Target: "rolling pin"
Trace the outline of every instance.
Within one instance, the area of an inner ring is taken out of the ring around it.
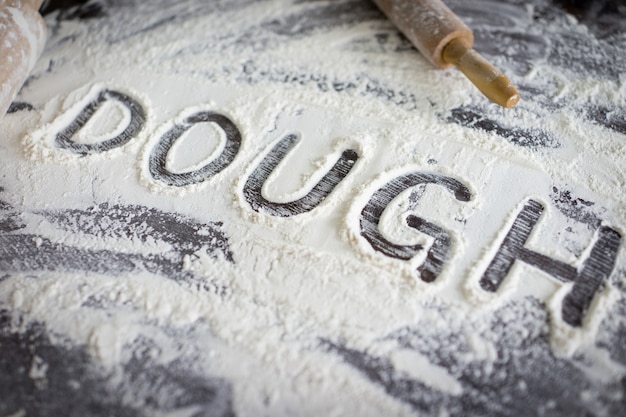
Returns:
[[[44,0],[0,0],[0,118],[3,117],[34,66],[44,47],[47,35],[46,25],[38,10]]]
[[[440,0],[374,0],[380,9],[428,60],[438,68],[446,68],[454,65],[489,99],[502,106],[508,108],[515,106],[520,98],[518,91],[509,79],[499,70],[473,49],[474,37],[472,31]]]

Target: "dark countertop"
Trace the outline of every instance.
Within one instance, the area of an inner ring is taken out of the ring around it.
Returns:
[[[555,416],[626,415],[626,378],[606,384],[589,379],[574,360],[553,356],[546,333],[550,322],[542,302],[530,297],[504,306],[493,315],[492,336],[498,343],[494,368],[488,373],[476,363],[464,368],[458,358],[468,348],[458,336],[462,329],[431,329],[420,326],[390,330],[379,338],[425,354],[434,363],[451,370],[465,389],[462,396],[449,396],[396,369],[390,361],[371,352],[344,344],[341,340],[320,339],[318,350],[341,361],[394,401],[402,401],[416,415],[438,415],[440,405],[450,410],[452,415],[495,416],[547,415]],[[155,346],[150,339],[138,339],[130,348],[134,355],[120,367],[117,375],[108,374],[85,348],[48,332],[45,323],[30,321],[9,307],[0,304],[0,416],[144,416],[197,406],[196,416],[235,416],[235,395],[228,379],[199,372],[192,357],[176,357],[167,365],[154,362],[146,352]],[[86,250],[70,252],[67,246],[46,243],[31,252],[23,250],[35,236],[20,233],[25,209],[4,202],[0,183],[0,286],[15,271],[53,269],[89,273],[104,273],[114,276],[135,270],[154,271],[179,283],[194,279],[193,274],[176,269],[182,258],[206,244],[232,262],[228,239],[217,224],[204,224],[153,208],[128,204],[102,204],[95,210],[79,208],[62,212],[38,211],[51,224],[71,228],[70,219],[118,221],[123,213],[133,213],[134,220],[120,226],[118,239],[141,233],[147,224],[154,232],[153,238],[173,248],[167,256],[144,257],[131,253]],[[521,76],[535,60],[544,60],[556,68],[576,68],[596,75],[600,79],[620,80],[626,70],[626,4],[622,1],[530,1],[508,0],[507,4],[535,6],[533,19],[540,24],[570,13],[589,29],[588,37],[561,32],[548,39],[496,25],[484,25],[474,34],[483,54],[497,61],[520,80],[519,91],[544,114],[560,111],[562,104],[553,100],[548,86],[542,91]],[[496,134],[518,147],[533,150],[559,147],[558,139],[532,126],[511,125],[509,120],[480,102],[450,110],[445,116],[447,122]],[[351,12],[340,16],[335,8],[312,17],[295,16],[293,21],[270,22],[265,27],[274,33],[290,34],[292,30],[307,30],[332,17],[334,24],[382,17],[369,2],[353,1],[346,7]],[[51,0],[42,11],[56,22],[106,17],[107,7],[132,3],[124,0],[77,1]],[[610,312],[617,324],[603,328],[596,341],[616,363],[626,367],[626,297],[623,293]],[[584,103],[572,110],[588,121],[626,139],[626,105],[609,108],[597,103]],[[553,202],[561,212],[595,230],[601,228],[601,220],[585,211],[587,202],[570,196],[568,190],[556,190]],[[502,16],[496,11],[479,11],[480,2],[455,0],[448,3],[462,18],[497,22]],[[211,330],[205,322],[182,329],[150,322],[144,325],[160,332],[173,343],[180,343],[191,333]],[[391,89],[380,88],[370,94],[388,95],[399,106],[411,107]],[[30,377],[38,360],[46,364],[46,383]],[[559,54],[559,43],[574,43],[577,56]],[[518,42],[519,49],[503,51],[501,37]],[[578,395],[586,388],[598,395],[590,402]],[[513,324],[500,317],[505,309],[519,319]],[[199,230],[205,231],[206,241],[189,243]],[[142,407],[124,405],[130,395]],[[13,107],[14,113],[29,107],[28,102]],[[332,2],[317,2],[320,8],[333,8]],[[621,265],[619,281],[624,282],[626,266]],[[514,332],[527,331],[527,337],[521,341]],[[107,300],[89,300],[95,305]],[[591,50],[603,53],[585,55]],[[268,76],[254,73],[250,77]]]

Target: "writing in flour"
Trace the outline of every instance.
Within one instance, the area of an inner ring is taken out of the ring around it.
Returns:
[[[526,242],[539,223],[545,204],[530,198],[522,201],[521,206],[502,238],[490,245],[496,248],[480,258],[488,265],[478,275],[478,284],[483,292],[496,292],[517,262],[540,270],[556,281],[572,285],[562,300],[560,311],[562,320],[570,326],[580,327],[594,298],[612,273],[621,243],[621,234],[609,226],[603,225],[599,227],[587,247],[574,263],[568,263],[537,250],[526,248]],[[242,143],[242,134],[237,124],[227,116],[214,109],[194,107],[186,110],[173,121],[165,123],[149,137],[146,150],[148,170],[152,180],[170,187],[185,187],[201,183],[219,174],[235,160]],[[468,202],[475,196],[469,187],[452,173],[448,175],[421,170],[415,170],[390,178],[370,195],[359,213],[358,235],[367,241],[374,251],[385,256],[403,261],[420,260],[414,267],[416,276],[425,283],[435,282],[447,264],[454,261],[453,246],[459,244],[445,224],[439,224],[414,214],[403,214],[397,228],[408,227],[428,237],[428,242],[413,244],[398,244],[381,232],[380,222],[384,212],[400,195],[412,189],[438,187],[448,191],[442,198],[452,198],[461,203]],[[43,146],[50,146],[82,156],[90,154],[101,154],[124,146],[138,137],[146,122],[146,109],[128,94],[95,85],[90,92],[67,111],[34,135],[43,139]],[[292,133],[283,136],[262,153],[247,176],[240,191],[250,210],[269,216],[287,218],[307,213],[319,206],[352,171],[360,156],[356,149],[344,149],[332,165],[304,195],[291,201],[277,202],[263,195],[263,187],[301,138],[299,134]],[[213,125],[219,136],[219,144],[211,155],[202,162],[174,172],[167,164],[175,147],[190,130],[206,124]],[[108,102],[114,102],[121,107],[119,121],[100,141],[93,143],[80,143],[75,140],[97,114],[99,109]],[[417,192],[409,197],[415,205],[422,197]]]
[[[48,45],[10,113],[0,121],[0,327],[0,415],[82,414],[254,416],[413,416],[624,415],[626,245],[625,159],[623,18],[618,9],[579,21],[550,1],[448,0],[474,31],[481,51],[512,76],[524,99],[507,113],[489,106],[458,72],[437,70],[415,51],[369,0],[298,1],[94,0],[48,16]]]

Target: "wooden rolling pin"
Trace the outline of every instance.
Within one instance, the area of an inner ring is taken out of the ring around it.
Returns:
[[[4,116],[11,103],[19,91],[40,55],[45,44],[47,32],[45,23],[38,10],[44,0],[0,0],[0,118]]]
[[[439,68],[445,68],[455,65],[487,98],[500,105],[507,108],[515,106],[520,98],[518,91],[507,77],[473,49],[474,33],[440,0],[373,0],[376,4],[426,58]]]

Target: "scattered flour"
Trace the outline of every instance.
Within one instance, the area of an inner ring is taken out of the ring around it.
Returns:
[[[608,370],[601,384],[617,382],[626,372],[594,339],[623,295],[626,258],[623,242],[614,249],[614,266],[591,301],[579,328],[563,320],[562,305],[575,284],[527,262],[516,261],[496,291],[485,291],[481,279],[530,199],[545,207],[524,246],[580,273],[605,227],[623,236],[626,232],[626,202],[621,192],[626,182],[624,134],[588,122],[577,113],[588,100],[611,109],[624,104],[624,80],[569,75],[533,56],[529,73],[513,77],[525,85],[545,87],[548,101],[571,104],[557,108],[529,96],[515,109],[500,114],[484,104],[459,73],[436,70],[402,42],[386,21],[366,7],[347,21],[325,14],[334,23],[322,29],[307,26],[307,17],[319,4],[276,1],[257,2],[184,2],[130,3],[106,8],[106,17],[73,21],[49,19],[51,38],[31,80],[18,98],[37,109],[7,115],[2,121],[0,198],[17,211],[23,227],[1,233],[10,237],[31,236],[27,243],[11,243],[24,254],[0,265],[0,304],[45,325],[53,336],[84,347],[110,377],[113,387],[128,384],[122,367],[137,354],[130,347],[140,339],[153,340],[148,358],[159,366],[192,359],[196,372],[228,380],[236,415],[418,415],[417,393],[438,406],[436,413],[454,414],[456,398],[477,394],[459,362],[499,379],[506,344],[497,340],[498,326],[539,318],[507,343],[517,346],[534,338],[547,322],[551,361],[585,358],[582,373],[592,379],[597,364]],[[555,138],[559,146],[524,146],[497,133],[452,121],[453,109],[474,109],[515,132]],[[366,237],[364,221],[378,191],[391,195],[374,222],[382,237],[375,245]],[[432,261],[430,247],[448,248],[433,283],[419,266]],[[536,31],[526,7],[509,16],[517,27]],[[29,370],[32,379],[45,379],[48,366],[39,357]],[[398,393],[394,380],[414,382],[416,392]],[[276,156],[291,134],[299,140],[282,158]],[[329,171],[342,162],[345,169],[333,186]],[[583,30],[564,20],[558,30]],[[258,193],[254,182],[269,169]],[[164,213],[172,213],[177,222],[166,223]],[[413,183],[393,185],[399,177]],[[82,119],[75,133],[67,129]],[[174,131],[181,136],[167,145]],[[193,229],[195,222],[212,228]],[[129,392],[142,389],[139,381]]]

